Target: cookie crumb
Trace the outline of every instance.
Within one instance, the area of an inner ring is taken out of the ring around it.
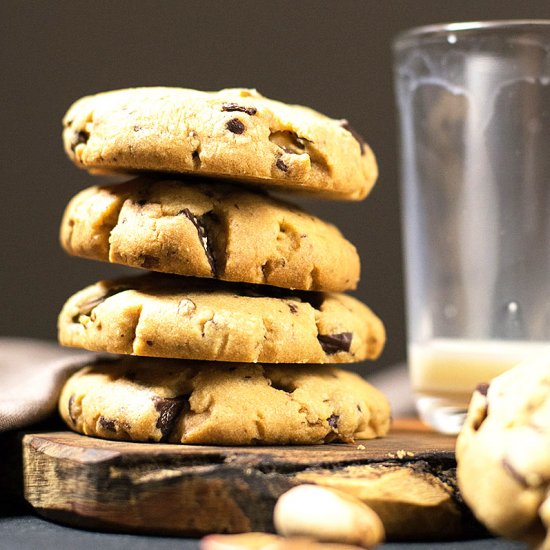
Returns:
[[[364,450],[367,448],[363,445],[361,444],[357,446],[357,450]]]

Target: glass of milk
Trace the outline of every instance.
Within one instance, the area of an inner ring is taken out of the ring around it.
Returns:
[[[422,418],[441,432],[455,433],[460,429],[471,393],[479,383],[485,382],[519,362],[550,351],[550,20],[459,23],[422,27],[400,34],[394,42],[395,80],[401,132],[401,178],[408,331],[408,361],[419,412]]]

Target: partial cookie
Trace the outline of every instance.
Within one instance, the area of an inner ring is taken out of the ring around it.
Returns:
[[[118,440],[228,445],[271,444],[311,444],[336,441],[350,442],[357,438],[372,438],[384,435],[389,430],[390,412],[388,402],[382,393],[355,374],[330,366],[298,367],[213,363],[124,357],[113,360],[101,360],[79,371],[69,379],[62,392],[59,404],[60,413],[71,428],[83,434]]]
[[[474,392],[465,424],[457,442],[458,481],[463,497],[480,521],[497,534],[525,541],[538,548],[550,549],[550,537],[548,533],[550,526],[550,358],[544,357],[537,361],[525,363],[499,376],[488,385],[481,386]]]
[[[307,290],[342,291],[355,288],[359,277],[360,263],[356,248],[345,239],[336,227],[304,212],[295,206],[272,198],[263,193],[254,193],[232,185],[213,183],[186,184],[178,181],[157,181],[139,178],[120,185],[88,188],[75,196],[66,209],[61,228],[61,243],[66,251],[74,255],[170,273]]]
[[[381,352],[385,338],[383,324],[369,308],[354,298],[343,294],[290,291],[275,287],[226,283],[211,280],[153,274],[144,276],[97,283],[77,293],[68,300],[61,312],[58,324],[60,344],[114,353],[144,356],[207,360],[282,363],[339,363],[375,359]]]
[[[328,198],[359,200],[367,195],[377,179],[377,165],[371,150],[345,120],[334,120],[306,107],[289,105],[265,98],[256,91],[247,89],[227,89],[216,92],[202,92],[188,89],[154,87],[117,90],[82,98],[72,105],[64,118],[63,138],[66,152],[74,163],[89,170],[134,172],[143,170],[225,177],[241,181],[318,194]]]

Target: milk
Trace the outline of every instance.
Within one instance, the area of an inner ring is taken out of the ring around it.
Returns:
[[[533,359],[545,354],[550,355],[550,342],[511,341],[507,340],[467,340],[442,338],[409,345],[409,366],[412,385],[415,392],[423,396],[445,397],[455,402],[467,405],[471,394],[478,384],[488,381],[523,361]]]

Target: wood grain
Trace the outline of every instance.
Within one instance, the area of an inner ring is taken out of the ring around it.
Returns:
[[[337,487],[357,495],[380,513],[390,539],[456,538],[474,533],[478,526],[462,504],[454,479],[454,438],[433,433],[414,422],[398,422],[386,438],[359,442],[354,445],[334,445],[279,447],[226,447],[131,443],[95,439],[68,432],[58,432],[26,435],[23,442],[25,498],[42,516],[71,525],[104,530],[179,535],[203,535],[209,533],[235,533],[251,531],[273,531],[272,512],[276,499],[293,485],[308,482]]]

